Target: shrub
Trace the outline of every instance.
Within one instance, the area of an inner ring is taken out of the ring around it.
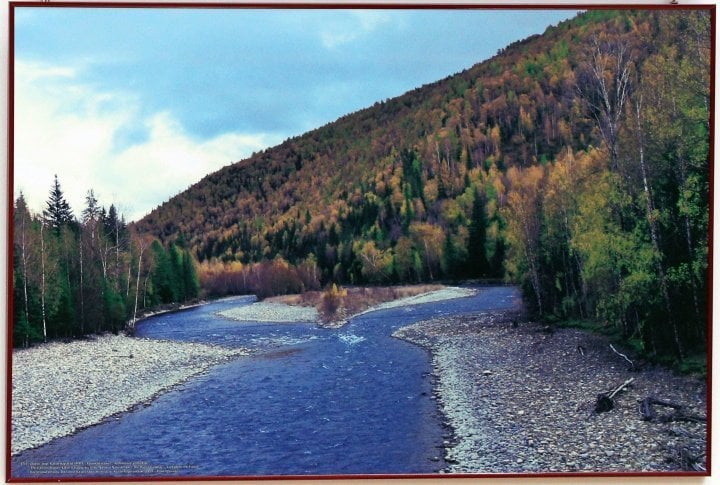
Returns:
[[[264,261],[253,266],[252,271],[252,281],[251,286],[253,291],[259,299],[263,299],[272,296],[284,294],[300,293],[304,290],[303,283],[296,268],[283,259],[279,257],[271,261]]]
[[[334,284],[323,293],[319,307],[320,316],[323,321],[327,322],[343,320],[346,316],[345,304],[345,299],[347,296],[347,290],[338,287]]]

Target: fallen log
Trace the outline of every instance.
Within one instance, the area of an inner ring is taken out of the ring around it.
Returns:
[[[650,396],[643,399],[640,403],[639,409],[641,414],[644,421],[652,421],[656,419],[657,415],[653,406],[658,405],[666,407],[670,407],[676,410],[682,409],[682,406],[677,404],[664,401],[658,399],[652,396]]]
[[[698,455],[694,455],[685,447],[676,450],[676,460],[684,471],[693,471],[702,472],[706,471],[705,460],[706,455],[704,452]]]
[[[656,419],[657,415],[653,407],[653,398],[649,397],[640,401],[639,410],[641,414],[644,421],[652,421]]]
[[[676,422],[680,421],[685,422],[695,422],[699,423],[708,421],[705,416],[687,414],[682,410],[677,410],[670,415],[662,418],[661,417],[661,421],[666,422]]]
[[[650,396],[643,399],[640,403],[639,410],[644,421],[674,422],[678,421],[691,422],[707,422],[707,417],[696,415],[686,413],[682,405],[662,400]],[[673,412],[671,414],[658,417],[653,405],[672,408]]]

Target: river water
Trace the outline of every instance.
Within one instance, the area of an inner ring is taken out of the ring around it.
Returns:
[[[431,317],[511,307],[517,303],[517,289],[509,287],[482,288],[476,296],[372,312],[353,318],[344,328],[334,330],[317,328],[314,324],[243,323],[220,318],[215,313],[235,306],[251,304],[252,298],[226,299],[181,312],[153,317],[140,324],[136,333],[141,337],[212,343],[253,349],[253,355],[216,367],[170,391],[147,405],[36,449],[13,456],[13,477],[172,476],[219,477],[280,475],[415,474],[435,473],[443,468],[443,441],[449,438],[432,395],[431,359],[426,350],[390,336],[396,329]]]

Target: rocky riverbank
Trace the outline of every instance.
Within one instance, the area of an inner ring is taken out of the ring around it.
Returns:
[[[246,354],[246,351],[191,343],[162,341],[134,338],[118,335],[104,335],[66,343],[54,342],[27,349],[14,349],[12,359],[12,420],[11,451],[13,455],[100,422],[112,415],[129,410],[136,405],[151,400],[159,394],[215,365]]]
[[[688,414],[705,416],[707,412],[706,381],[695,377],[677,375],[669,370],[650,366],[630,371],[628,363],[611,349],[606,338],[575,329],[560,329],[550,332],[534,323],[517,323],[518,315],[511,312],[490,312],[466,317],[444,317],[417,323],[399,330],[394,335],[431,350],[436,384],[436,398],[455,437],[445,442],[448,473],[638,472],[687,470],[687,457],[699,457],[704,464],[707,431],[706,424],[699,422],[643,422],[638,402],[648,396],[683,405]],[[615,409],[598,414],[594,412],[597,395],[614,389],[630,378],[635,378],[628,388],[615,396]],[[657,407],[658,414],[667,414],[673,409]]]

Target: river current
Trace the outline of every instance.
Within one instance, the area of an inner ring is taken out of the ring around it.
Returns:
[[[146,320],[136,329],[139,337],[201,342],[252,349],[254,354],[214,368],[160,396],[149,404],[12,458],[13,477],[153,477],[218,477],[281,475],[424,474],[439,472],[443,467],[443,441],[449,438],[432,395],[431,359],[428,351],[391,336],[396,329],[435,316],[467,313],[512,307],[519,298],[515,287],[487,287],[471,297],[376,311],[358,316],[338,330],[322,329],[310,323],[287,324],[238,322],[216,316],[217,312],[254,301],[247,297],[222,300],[177,313],[160,315]]]

